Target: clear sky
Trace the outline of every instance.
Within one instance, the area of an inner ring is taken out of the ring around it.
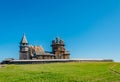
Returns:
[[[120,0],[0,0],[0,60],[2,60],[5,58],[12,58],[10,57],[17,59],[19,58],[19,43],[23,35],[23,33],[26,33],[27,38],[30,44],[35,45],[42,45],[46,51],[51,51],[51,46],[50,48],[51,40],[53,39],[57,36],[61,37],[65,42],[66,43],[66,47],[71,53],[71,58],[86,58],[109,59],[113,59],[116,61],[120,61]]]

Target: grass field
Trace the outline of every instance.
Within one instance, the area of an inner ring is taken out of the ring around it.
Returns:
[[[5,65],[5,67],[0,68],[0,82],[120,82],[120,73],[119,75],[120,69],[120,63],[111,63],[95,62],[93,63],[60,63],[42,64],[37,64],[19,65]],[[112,69],[118,72],[118,74],[110,70],[111,69]]]

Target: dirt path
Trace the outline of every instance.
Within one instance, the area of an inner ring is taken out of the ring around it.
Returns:
[[[0,64],[0,68],[5,67],[5,66]]]
[[[0,65],[0,69],[2,67],[1,63]]]
[[[2,66],[3,65],[0,65],[0,69]]]
[[[111,72],[119,76],[120,76],[120,72],[117,71],[113,69],[116,65],[117,67],[117,64],[113,64],[109,69]]]

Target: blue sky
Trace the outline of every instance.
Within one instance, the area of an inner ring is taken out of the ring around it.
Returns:
[[[23,33],[26,33],[27,38],[30,44],[35,45],[41,45],[43,46],[45,50],[51,51],[51,46],[50,48],[51,40],[58,36],[65,40],[66,46],[66,47],[71,53],[71,58],[86,58],[109,59],[113,59],[116,61],[120,61],[120,0],[0,0],[0,60],[2,60],[5,58],[12,58],[10,57],[17,59],[19,58],[19,43],[22,37]]]

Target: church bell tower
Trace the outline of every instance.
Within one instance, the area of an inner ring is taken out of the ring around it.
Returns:
[[[20,43],[20,53],[19,58],[20,60],[24,60],[29,59],[29,52],[28,54],[29,49],[28,42],[26,38],[25,34],[24,34]]]

